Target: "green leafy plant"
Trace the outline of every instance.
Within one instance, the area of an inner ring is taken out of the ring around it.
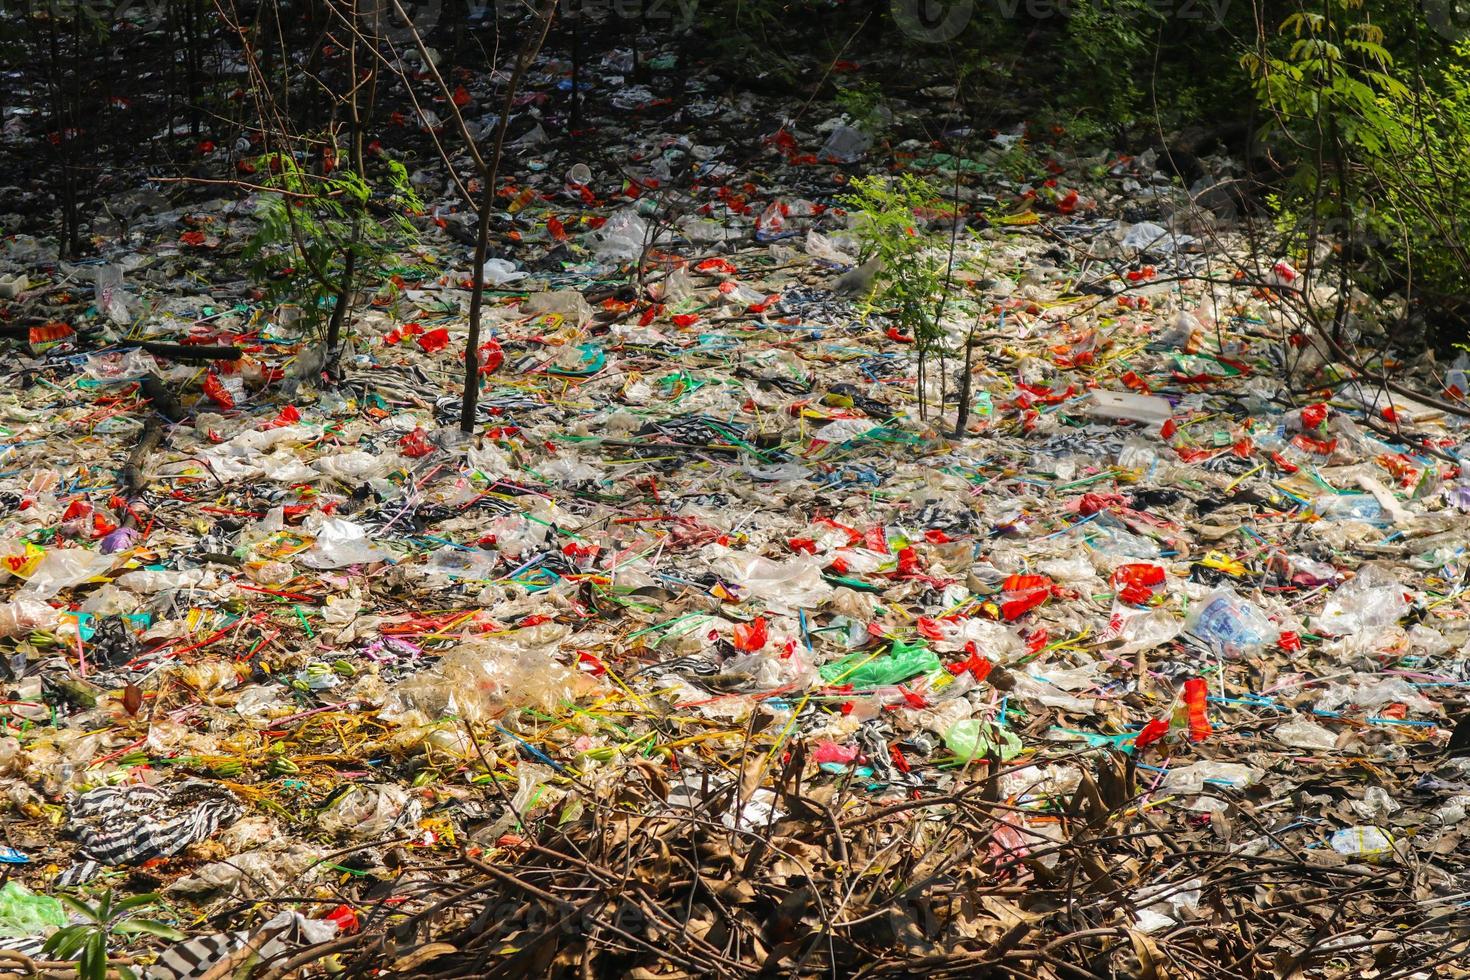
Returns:
[[[256,167],[268,175],[260,183],[274,193],[263,194],[255,216],[260,224],[244,250],[254,273],[263,280],[270,301],[297,305],[307,331],[322,338],[331,352],[340,344],[340,327],[360,270],[377,268],[392,251],[416,240],[418,234],[407,218],[424,207],[411,187],[405,166],[388,158],[380,178],[373,182],[349,168],[312,173],[289,154],[277,153],[260,158]]]
[[[883,135],[891,121],[891,116],[885,109],[882,88],[875,82],[865,81],[838,88],[835,97],[836,104],[848,117],[852,126],[875,138]]]
[[[946,285],[946,264],[938,236],[921,230],[920,213],[937,211],[943,206],[938,190],[921,177],[906,173],[891,181],[878,174],[855,178],[843,202],[853,215],[853,229],[860,244],[860,261],[876,263],[871,290],[874,301],[887,310],[899,328],[913,338],[919,359],[920,417],[927,411],[924,384],[928,361],[934,353],[945,359],[945,335],[939,319]]]
[[[46,939],[43,950],[56,959],[76,959],[78,975],[83,980],[105,980],[109,969],[108,958],[112,937],[147,935],[177,941],[184,939],[184,934],[159,920],[136,917],[139,912],[164,905],[157,893],[146,893],[115,901],[112,889],[98,894],[96,905],[90,905],[73,896],[59,895],[62,903],[84,921],[62,927]],[[136,977],[135,973],[125,965],[117,964],[113,968],[125,978]]]

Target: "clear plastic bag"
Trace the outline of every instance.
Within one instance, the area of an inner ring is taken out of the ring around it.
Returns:
[[[59,621],[60,613],[43,600],[32,596],[19,595],[13,600],[0,606],[0,638],[23,634],[42,629],[50,629]]]
[[[42,599],[51,598],[63,590],[81,584],[110,570],[115,560],[111,556],[80,548],[50,549],[28,576],[26,584],[19,594],[23,597]]]

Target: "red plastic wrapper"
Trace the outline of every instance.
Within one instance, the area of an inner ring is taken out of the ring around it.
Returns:
[[[485,373],[493,373],[503,364],[504,358],[503,349],[497,340],[492,338],[478,348],[479,370]]]
[[[1183,700],[1186,707],[1190,739],[1197,742],[1205,740],[1212,734],[1213,730],[1207,716],[1206,706],[1208,691],[1207,682],[1201,678],[1191,678],[1185,682]]]
[[[414,458],[420,458],[428,455],[433,452],[435,447],[429,442],[426,431],[420,427],[413,430],[401,438],[399,442],[400,448],[404,455]]]
[[[236,404],[233,397],[216,374],[212,371],[206,376],[203,386],[204,393],[219,407],[227,410],[235,408]]]
[[[1044,603],[1051,595],[1053,583],[1046,575],[1011,575],[1003,582],[1000,609],[1003,618],[1009,621],[1014,620]]]
[[[750,653],[756,652],[763,648],[768,641],[768,634],[766,620],[762,617],[758,617],[750,623],[737,624],[734,628],[733,635],[733,644],[737,650]]]
[[[427,353],[436,353],[447,347],[449,343],[449,335],[447,329],[441,327],[427,332],[418,338],[418,346]]]
[[[1162,567],[1146,563],[1122,565],[1113,571],[1112,584],[1119,599],[1132,605],[1143,605],[1153,598],[1158,588],[1166,582],[1166,572]]]

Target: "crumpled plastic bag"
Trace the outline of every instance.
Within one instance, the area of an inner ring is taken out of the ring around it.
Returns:
[[[533,707],[547,711],[558,710],[563,703],[596,686],[591,675],[556,661],[558,641],[565,632],[564,626],[548,631],[544,625],[461,645],[444,655],[434,668],[402,681],[391,690],[383,712],[385,719],[400,720],[419,714],[426,720],[452,715],[477,723],[492,720],[517,707]]]
[[[80,548],[59,548],[47,551],[38,564],[29,573],[26,584],[17,595],[22,598],[49,599],[63,590],[80,584],[109,571],[114,563],[114,557]]]
[[[0,890],[0,937],[18,938],[45,935],[66,924],[66,916],[60,901],[49,896],[35,894],[18,882],[11,879]]]
[[[592,321],[594,312],[581,293],[573,289],[533,293],[520,305],[521,313],[535,315],[553,314],[562,316],[582,327]]]
[[[1338,588],[1326,602],[1320,615],[1313,619],[1313,632],[1329,636],[1341,636],[1369,633],[1394,625],[1408,612],[1410,605],[1404,596],[1405,588],[1376,566],[1368,565],[1355,578]]]
[[[366,529],[348,520],[340,518],[328,518],[322,525],[311,548],[303,554],[301,560],[308,566],[318,569],[330,569],[382,561],[393,561],[393,552],[372,543]]]
[[[872,146],[872,137],[856,128],[844,125],[834,127],[818,154],[819,158],[840,163],[853,163],[863,158]]]
[[[802,556],[779,562],[762,556],[739,552],[731,552],[713,561],[713,571],[740,589],[742,596],[762,599],[770,612],[794,615],[798,609],[814,609],[832,595],[833,587],[822,578],[824,563],[815,557]]]
[[[636,260],[642,255],[649,239],[649,227],[645,219],[633,208],[627,208],[612,215],[603,226],[590,234],[592,253],[601,262],[622,262]]]
[[[385,836],[391,831],[404,831],[413,829],[422,817],[422,803],[402,787],[390,784],[352,784],[317,815],[318,826],[329,832],[345,833],[360,838],[375,838]]]

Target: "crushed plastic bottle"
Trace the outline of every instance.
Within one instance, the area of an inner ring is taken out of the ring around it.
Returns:
[[[1257,606],[1240,596],[1231,588],[1219,588],[1192,605],[1190,614],[1186,622],[1186,631],[1222,656],[1232,660],[1259,654],[1279,637],[1280,631]]]

